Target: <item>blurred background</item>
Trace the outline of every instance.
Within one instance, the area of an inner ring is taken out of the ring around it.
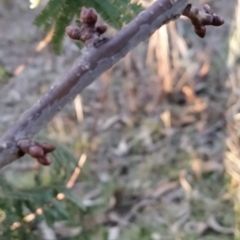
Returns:
[[[49,167],[42,167],[34,160],[26,157],[11,164],[0,171],[0,239],[29,239],[54,240],[58,239],[111,240],[185,240],[195,239],[214,240],[240,239],[240,153],[239,149],[240,121],[240,0],[227,1],[200,0],[194,1],[197,5],[208,3],[214,11],[224,18],[225,24],[218,28],[208,26],[206,37],[202,40],[194,34],[193,28],[188,20],[182,18],[163,27],[154,33],[148,41],[142,43],[117,64],[106,72],[62,110],[38,135],[38,139],[56,144],[57,150],[52,154],[53,164]],[[34,20],[45,7],[48,1],[32,1],[0,0],[0,133],[3,134],[10,125],[68,71],[72,63],[80,54],[79,46],[65,36],[57,47],[62,46],[61,54],[56,54],[56,44],[50,42],[55,35],[50,21],[45,29],[34,26]],[[141,0],[142,7],[147,7],[152,2]],[[110,27],[108,35],[113,35],[117,31]],[[82,1],[81,5],[88,5],[92,1]]]

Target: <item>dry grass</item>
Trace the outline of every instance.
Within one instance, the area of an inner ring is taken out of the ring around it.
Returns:
[[[78,193],[82,196],[87,196],[91,192],[98,193],[87,198],[89,203],[97,209],[86,216],[83,222],[83,239],[133,240],[138,239],[166,240],[179,239],[240,239],[240,207],[239,129],[239,90],[240,69],[239,65],[240,51],[239,41],[240,37],[240,1],[234,6],[226,6],[225,1],[209,2],[228,19],[224,28],[210,30],[205,40],[200,40],[194,35],[190,25],[183,20],[170,24],[156,32],[147,43],[143,43],[112,69],[107,72],[95,83],[75,99],[74,103],[58,115],[47,127],[48,136],[70,146],[77,156],[82,152],[86,152],[88,156],[83,175],[80,176],[80,185],[84,182],[89,186]],[[235,19],[230,19],[233,15],[235,6]],[[39,93],[34,92],[34,99]]]

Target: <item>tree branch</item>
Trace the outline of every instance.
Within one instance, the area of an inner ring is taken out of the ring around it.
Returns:
[[[64,106],[75,98],[75,96],[88,86],[100,75],[116,63],[141,42],[150,37],[158,28],[172,20],[178,19],[188,5],[188,0],[157,0],[154,4],[142,12],[131,22],[114,36],[106,42],[97,47],[95,45],[84,47],[81,52],[81,56],[77,59],[65,77],[49,90],[39,101],[23,114],[20,118],[4,135],[0,140],[0,168],[23,156],[26,153],[31,153],[32,149],[34,150],[32,156],[39,155],[46,157],[44,162],[49,163],[49,158],[45,155],[50,151],[45,151],[44,148],[47,145],[36,143],[30,139],[42,129]],[[100,33],[104,28],[96,30]],[[24,141],[25,147],[22,147],[22,141]],[[75,32],[72,37],[76,37]],[[71,29],[66,30],[70,31]]]

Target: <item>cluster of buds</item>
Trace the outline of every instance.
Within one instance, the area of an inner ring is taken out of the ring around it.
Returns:
[[[218,15],[212,12],[210,6],[206,4],[201,8],[196,7],[191,5],[192,4],[188,4],[188,5],[182,14],[190,19],[194,27],[195,32],[198,36],[202,38],[205,36],[206,32],[206,26],[209,25],[216,26],[220,26],[224,24],[224,20]]]
[[[28,139],[22,139],[18,141],[18,146],[20,149],[20,155],[28,154],[32,157],[36,159],[41,165],[50,165],[51,163],[51,159],[48,154],[49,153],[55,150],[55,146],[51,144],[47,143],[41,143]]]
[[[80,20],[81,26],[68,26],[65,31],[68,36],[72,39],[75,40],[79,40],[85,43],[86,46],[98,46],[100,42],[104,42],[108,39],[104,38],[101,38],[101,35],[106,32],[107,28],[107,26],[103,24],[103,25],[96,26],[97,21],[98,19],[98,15],[95,9],[82,7],[79,20]]]

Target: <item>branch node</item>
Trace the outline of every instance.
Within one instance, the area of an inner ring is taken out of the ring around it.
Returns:
[[[224,24],[224,20],[218,15],[212,12],[210,6],[206,4],[201,8],[199,7],[200,8],[191,5],[193,4],[188,4],[184,11],[183,10],[183,15],[189,18],[191,21],[194,27],[195,32],[199,37],[204,38],[204,37],[206,33],[206,28],[205,26],[209,25],[216,26],[220,26]]]
[[[102,38],[101,35],[107,31],[107,25],[104,24],[97,26],[96,25],[98,19],[98,15],[95,9],[91,8],[82,7],[79,19],[81,24],[81,26],[68,26],[65,31],[68,36],[72,39],[75,40],[79,40],[83,42],[88,47],[98,47],[107,42],[108,38]]]
[[[28,154],[32,157],[36,159],[40,164],[45,165],[50,165],[51,163],[51,159],[48,154],[49,153],[55,150],[55,146],[51,144],[47,143],[41,143],[25,138],[27,139],[22,139],[17,142],[17,144],[20,150],[19,153],[19,155],[23,156],[24,154]]]

